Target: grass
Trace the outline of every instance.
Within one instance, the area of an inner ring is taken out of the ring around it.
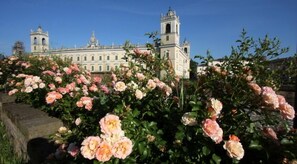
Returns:
[[[19,164],[24,163],[21,159],[17,158],[15,154],[13,153],[13,149],[9,141],[8,137],[9,137],[6,132],[5,126],[4,126],[3,122],[0,121],[0,141],[1,145],[0,152],[0,163],[3,164]]]

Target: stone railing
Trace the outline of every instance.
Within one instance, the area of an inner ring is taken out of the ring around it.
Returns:
[[[16,155],[17,156],[30,163],[42,163],[46,159],[48,155],[55,152],[55,147],[53,143],[49,141],[49,136],[55,133],[59,128],[59,127],[63,126],[62,122],[58,119],[53,117],[49,117],[46,113],[38,109],[34,108],[29,105],[19,103],[15,103],[15,97],[0,93],[0,113],[1,119],[4,124],[6,128],[7,133],[12,144]]]

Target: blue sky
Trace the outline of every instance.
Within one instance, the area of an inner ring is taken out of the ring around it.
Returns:
[[[181,40],[187,38],[191,44],[191,55],[192,59],[196,55],[205,55],[208,49],[215,58],[219,58],[230,54],[231,50],[231,46],[236,46],[236,42],[243,28],[248,32],[248,35],[256,39],[262,38],[267,34],[272,38],[277,36],[280,40],[283,47],[290,47],[290,51],[287,56],[296,53],[297,37],[297,0],[4,0],[0,2],[0,53],[7,55],[11,55],[11,48],[15,41],[19,40],[24,42],[27,52],[30,52],[30,42],[29,35],[31,29],[36,30],[40,24],[44,30],[49,32],[50,38],[50,44],[52,48],[82,46],[86,46],[93,30],[101,45],[122,44],[128,39],[133,43],[143,44],[151,40],[143,34],[160,30],[160,14],[168,12],[169,6],[174,10],[180,18],[181,26]]]

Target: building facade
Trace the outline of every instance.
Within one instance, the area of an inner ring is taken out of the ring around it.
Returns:
[[[36,32],[31,30],[30,39],[31,37],[31,51],[33,54],[48,55],[57,55],[64,59],[68,58],[74,63],[80,64],[84,68],[89,70],[92,72],[108,72],[118,67],[122,64],[126,65],[127,61],[124,59],[125,55],[125,51],[121,45],[112,45],[108,46],[100,45],[93,32],[87,45],[87,46],[79,48],[69,48],[51,49],[49,43],[49,36],[48,32],[44,32],[40,26],[39,26]],[[161,56],[170,60],[173,67],[177,76],[185,78],[189,78],[190,60],[190,43],[186,40],[180,45],[180,23],[179,18],[173,10],[169,9],[166,15],[161,15],[160,23],[161,27],[160,32],[161,44],[159,48]],[[137,48],[144,51],[147,50],[146,45],[133,45]]]

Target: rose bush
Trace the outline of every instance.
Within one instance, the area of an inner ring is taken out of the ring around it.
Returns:
[[[147,44],[148,51],[141,51],[125,43],[127,65],[123,65],[106,76],[91,76],[91,72],[81,69],[79,65],[64,62],[57,58],[52,58],[35,56],[23,57],[12,56],[1,61],[1,68],[2,72],[1,83],[9,95],[16,95],[18,101],[28,103],[45,111],[51,115],[62,119],[65,126],[60,128],[52,137],[57,145],[57,150],[48,159],[61,162],[74,161],[78,163],[173,163],[177,162],[194,163],[241,163],[278,162],[296,159],[296,152],[297,134],[292,128],[291,121],[295,116],[294,108],[288,104],[283,96],[277,94],[278,81],[275,77],[276,73],[266,68],[267,58],[273,58],[286,51],[278,49],[279,43],[275,40],[263,39],[257,43],[243,33],[239,47],[232,49],[232,53],[219,65],[211,65],[212,59],[210,55],[205,58],[201,57],[207,66],[205,72],[198,76],[197,80],[191,81],[175,77],[172,65],[169,60],[158,54],[153,45]],[[39,62],[47,60],[46,65]],[[160,44],[156,38],[156,45]]]

